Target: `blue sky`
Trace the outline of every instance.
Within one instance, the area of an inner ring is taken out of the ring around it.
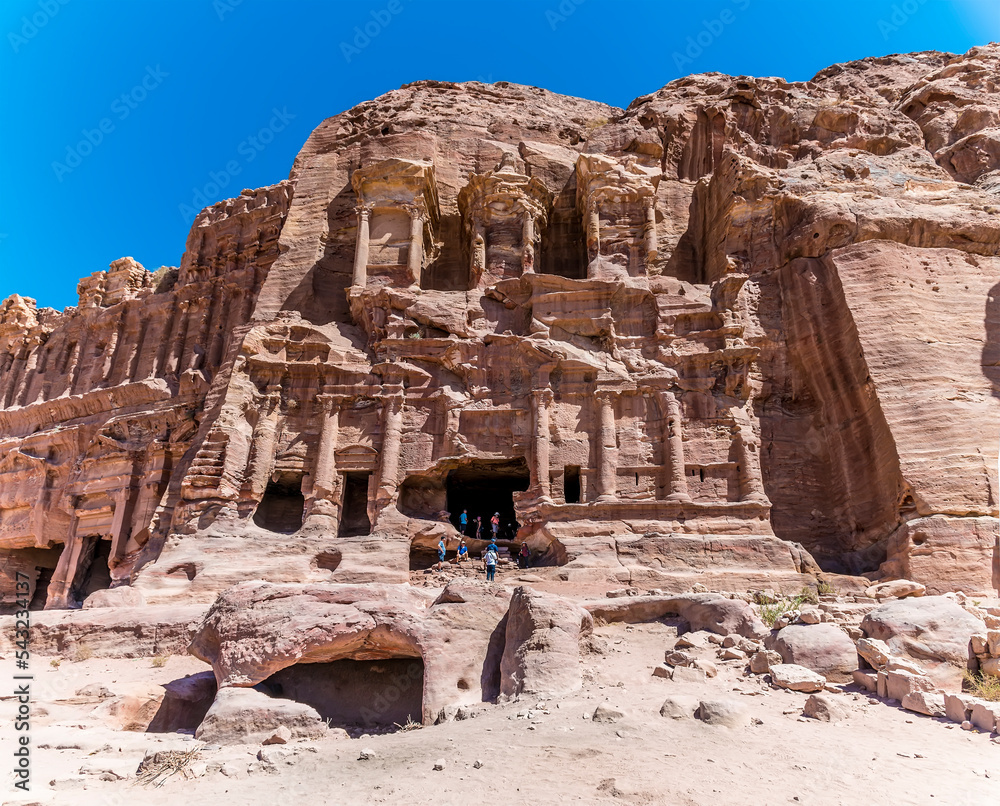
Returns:
[[[664,2],[577,0],[433,2],[429,0],[356,0],[350,3],[310,0],[3,0],[0,16],[0,89],[4,119],[0,131],[0,299],[16,292],[58,309],[76,303],[76,280],[128,254],[150,269],[179,264],[193,213],[204,204],[286,178],[296,154],[316,124],[358,103],[417,79],[512,81],[622,106],[680,76],[705,70],[806,80],[828,64],[874,55],[932,49],[960,52],[1000,37],[1000,4],[994,0],[870,0],[820,4],[755,0]]]

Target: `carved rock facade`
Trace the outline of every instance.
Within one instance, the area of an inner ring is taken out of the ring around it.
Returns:
[[[0,542],[4,574],[29,573],[47,607],[70,607],[92,588],[98,565],[108,584],[133,584],[152,602],[207,601],[236,582],[402,582],[430,561],[439,538],[456,538],[459,511],[511,521],[555,580],[685,589],[692,583],[799,587],[819,572],[914,578],[934,592],[957,586],[976,593],[997,587],[996,399],[1000,356],[1000,200],[993,142],[1000,96],[988,77],[1000,68],[1000,50],[994,45],[957,57],[929,52],[829,67],[808,84],[710,75],[683,78],[621,110],[520,86],[418,82],[327,120],[311,134],[287,181],[208,208],[195,223],[179,272],[148,273],[128,258],[80,283],[81,306],[59,314],[12,296],[0,312]]]

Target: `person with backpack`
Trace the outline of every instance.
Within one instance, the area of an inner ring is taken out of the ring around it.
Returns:
[[[486,572],[486,581],[492,583],[495,579],[496,568],[499,556],[495,546],[492,543],[487,549],[484,557],[484,561]]]

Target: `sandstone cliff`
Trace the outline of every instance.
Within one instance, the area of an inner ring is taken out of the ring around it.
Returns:
[[[14,295],[0,309],[0,561],[8,600],[15,571],[29,574],[35,606],[69,607],[102,586],[132,584],[151,601],[206,601],[238,581],[401,581],[430,562],[439,538],[456,540],[459,511],[510,519],[554,578],[684,589],[694,581],[799,587],[820,572],[913,578],[939,591],[997,588],[997,399],[1000,374],[1000,47],[993,45],[963,54],[918,53],[836,65],[804,83],[711,74],[680,79],[622,109],[522,86],[417,82],[329,119],[312,132],[285,182],[210,207],[195,221],[180,269],[149,273],[127,257],[80,283],[81,306],[57,314]]]

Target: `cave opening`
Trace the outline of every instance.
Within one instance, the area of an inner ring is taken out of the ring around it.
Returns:
[[[77,563],[77,569],[71,587],[71,597],[79,602],[83,602],[89,595],[99,590],[108,590],[111,586],[111,577],[109,564],[111,552],[111,539],[102,539],[98,536],[89,536],[81,538],[83,542]]]
[[[296,701],[312,707],[333,727],[384,731],[422,720],[424,665],[421,657],[396,657],[388,659],[368,660],[343,659],[324,663],[299,663],[276,672],[259,685],[262,691],[272,696]]]
[[[581,470],[581,466],[567,465],[564,469],[564,499],[566,504],[575,504],[580,503],[581,487],[581,482],[580,478]]]
[[[513,497],[513,493],[527,491],[530,481],[529,472],[524,458],[492,462],[481,461],[450,471],[447,478],[447,505],[452,524],[459,529],[459,518],[463,510],[467,511],[469,524],[468,531],[471,538],[476,517],[481,517],[482,527],[478,536],[483,538],[492,536],[490,520],[495,513],[499,513],[500,524],[499,539],[514,540],[517,528]]]
[[[302,525],[305,501],[301,489],[301,476],[296,474],[283,474],[276,480],[271,480],[268,484],[253,517],[254,523],[261,528],[278,533],[291,534],[299,530]]]
[[[362,536],[371,534],[371,524],[368,512],[369,487],[371,472],[344,472],[344,493],[341,519],[339,529],[339,536]]]

